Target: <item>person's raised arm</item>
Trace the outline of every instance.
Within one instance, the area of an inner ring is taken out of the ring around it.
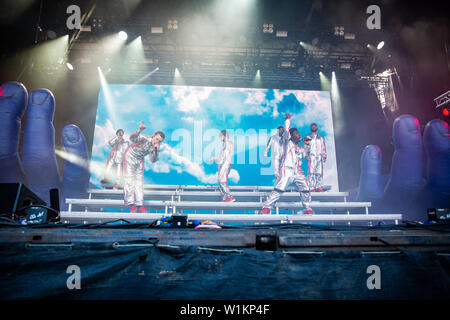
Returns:
[[[285,140],[289,140],[291,137],[290,133],[291,119],[291,114],[287,113],[285,116]]]
[[[116,135],[115,137],[108,141],[109,145],[113,147],[118,141],[119,139]]]
[[[143,120],[140,125],[138,130],[130,135],[130,137],[129,137],[131,142],[137,142],[140,134],[146,127],[144,124]]]
[[[268,153],[271,148],[272,138],[273,140],[272,136],[270,137],[269,137],[266,148],[264,152],[264,157],[267,158],[268,154]]]

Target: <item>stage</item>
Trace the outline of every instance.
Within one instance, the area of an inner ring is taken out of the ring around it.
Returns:
[[[157,299],[196,300],[275,299],[279,300],[342,299],[362,300],[409,299],[445,299],[449,297],[450,229],[448,224],[428,225],[406,224],[371,227],[328,226],[307,224],[276,224],[261,226],[229,226],[219,230],[198,230],[186,228],[166,228],[153,226],[149,223],[116,223],[67,224],[32,226],[0,226],[1,283],[0,296],[4,299],[54,298],[63,299]],[[80,269],[80,290],[69,287],[74,268]],[[371,287],[374,266],[379,268],[380,282]]]

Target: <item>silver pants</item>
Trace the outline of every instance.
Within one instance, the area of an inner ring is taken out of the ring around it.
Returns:
[[[109,161],[106,166],[105,169],[105,180],[117,183],[119,182],[121,177],[122,163],[117,163],[113,161]]]
[[[280,162],[279,158],[274,158],[276,159],[272,159],[272,163],[274,171],[275,179],[275,180],[277,184],[281,177],[280,172]]]
[[[279,199],[288,186],[293,183],[296,187],[300,195],[300,199],[302,203],[303,209],[310,209],[311,199],[310,189],[308,183],[304,174],[301,170],[296,170],[293,168],[284,167],[286,168],[280,170],[281,175],[279,180],[275,186],[274,189],[269,196],[263,206],[263,208],[268,208],[273,209],[275,204]]]
[[[222,195],[222,199],[224,200],[227,198],[231,198],[232,196],[230,192],[230,189],[228,185],[228,177],[231,169],[231,165],[229,164],[225,164],[223,165],[218,167],[218,175],[219,191],[220,191]]]
[[[308,164],[308,181],[311,189],[322,188],[323,186],[323,164],[322,157],[320,156],[311,156],[310,160]]]
[[[134,205],[137,206],[143,206],[144,192],[143,182],[144,170],[144,163],[143,159],[139,159],[135,157],[128,153],[126,153],[124,158],[123,165],[124,191],[124,201],[125,205],[130,206]]]

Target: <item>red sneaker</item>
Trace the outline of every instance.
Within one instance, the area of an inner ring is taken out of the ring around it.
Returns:
[[[310,208],[305,210],[304,209],[303,214],[312,215],[314,214],[314,211]]]
[[[317,188],[316,190],[315,188],[315,192],[321,192],[325,191],[321,188]]]
[[[139,213],[148,213],[145,208],[144,206],[140,206],[138,210]]]
[[[232,196],[230,200],[231,202],[235,202],[236,201],[234,196]]]
[[[233,202],[234,200],[233,199],[235,198],[227,198],[229,197],[225,198],[225,199],[221,201],[224,202]]]
[[[130,213],[136,213],[136,206],[134,205],[132,205],[130,209]]]
[[[260,212],[260,214],[271,214],[271,210],[268,208],[263,208]]]

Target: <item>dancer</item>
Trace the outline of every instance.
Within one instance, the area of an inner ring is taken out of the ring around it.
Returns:
[[[274,171],[274,172],[276,183],[278,182],[280,176],[280,172],[279,167],[281,156],[281,143],[284,132],[284,127],[282,126],[277,127],[278,133],[276,134],[271,136],[268,141],[267,146],[264,153],[264,157],[267,158],[267,157],[269,150],[271,150],[271,154],[272,164]]]
[[[165,136],[163,132],[159,131],[150,136],[141,134],[141,133],[146,127],[142,121],[137,131],[130,135],[130,139],[133,144],[126,150],[123,162],[124,190],[124,201],[125,205],[129,206],[132,213],[136,212],[137,207],[139,207],[138,212],[143,213],[147,212],[143,206],[144,194],[143,180],[144,170],[144,157],[149,154],[151,154],[151,162],[153,163],[157,161],[158,157],[158,152],[160,145],[164,140]]]
[[[301,168],[301,159],[306,156],[306,149],[299,145],[301,138],[297,128],[290,128],[291,120],[291,115],[286,113],[285,120],[285,133],[281,143],[283,151],[283,156],[280,162],[280,178],[273,190],[264,204],[260,214],[270,214],[275,204],[289,185],[293,183],[300,194],[300,198],[303,206],[303,214],[314,214],[313,210],[310,208],[311,196],[308,183],[304,174]]]
[[[308,181],[312,192],[323,192],[323,163],[325,163],[327,159],[326,147],[325,142],[323,137],[317,133],[318,127],[316,123],[312,123],[310,127],[311,132],[306,138],[310,140],[307,144],[307,149],[308,157],[307,155],[308,165]]]
[[[118,188],[119,182],[122,176],[122,167],[123,157],[126,150],[129,146],[129,142],[124,139],[124,133],[123,129],[118,129],[116,132],[116,136],[107,143],[112,147],[104,172],[104,179],[100,180],[103,185],[109,182],[114,182],[113,189]]]
[[[233,155],[233,143],[229,140],[229,136],[227,130],[221,130],[219,137],[223,143],[221,152],[219,157],[214,157],[210,158],[210,162],[218,162],[218,177],[219,189],[222,195],[222,202],[234,202],[235,198],[231,195],[229,186],[228,185],[228,178],[231,168],[231,162]]]

